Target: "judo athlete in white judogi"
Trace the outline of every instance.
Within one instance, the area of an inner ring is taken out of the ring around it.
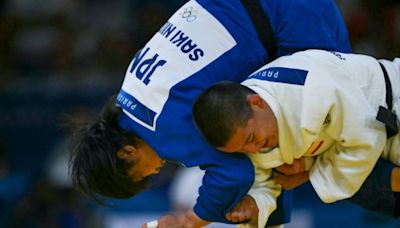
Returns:
[[[196,125],[210,144],[225,152],[247,152],[256,169],[256,181],[249,193],[255,200],[260,211],[258,222],[258,227],[263,227],[269,215],[275,208],[275,198],[279,195],[281,188],[271,177],[272,169],[283,164],[292,164],[294,160],[303,157],[315,157],[314,163],[310,165],[309,180],[321,200],[328,203],[351,197],[358,191],[380,157],[400,166],[400,137],[396,130],[400,108],[400,57],[393,61],[379,60],[363,55],[347,54],[317,50],[310,50],[279,58],[263,67],[251,75],[241,84],[230,82],[224,82],[211,87],[198,97],[193,108],[193,114]],[[383,68],[387,72],[385,80]]]

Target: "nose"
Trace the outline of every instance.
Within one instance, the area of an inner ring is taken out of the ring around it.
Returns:
[[[166,162],[165,160],[161,160],[160,162],[160,166],[156,168],[154,173],[157,174],[159,173],[161,168],[163,167]]]

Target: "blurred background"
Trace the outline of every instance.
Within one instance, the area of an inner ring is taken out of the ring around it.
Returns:
[[[72,189],[68,177],[68,137],[75,125],[83,122],[100,111],[102,105],[110,95],[118,91],[131,58],[163,24],[173,12],[183,4],[185,0],[112,0],[0,0],[0,227],[108,227],[112,228],[139,227],[143,223],[157,218],[168,211],[178,211],[190,208],[194,203],[202,173],[198,168],[183,169],[170,164],[161,171],[159,183],[151,189],[130,200],[111,201],[115,206],[109,209],[97,206]],[[347,25],[354,52],[390,59],[400,55],[400,4],[398,0],[337,0],[338,5],[342,12]],[[296,189],[291,223],[285,227],[400,227],[398,221],[366,211],[347,202],[324,204],[318,199],[308,184]],[[212,227],[233,227],[215,223]]]

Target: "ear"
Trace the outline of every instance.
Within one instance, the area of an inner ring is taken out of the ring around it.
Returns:
[[[131,145],[125,145],[124,147],[117,152],[117,156],[119,159],[131,161],[137,160],[140,156],[139,150],[135,147]]]
[[[248,95],[247,100],[247,104],[248,102],[249,106],[253,108],[253,107],[257,107],[263,109],[265,109],[267,104],[258,94],[250,94],[252,95]]]

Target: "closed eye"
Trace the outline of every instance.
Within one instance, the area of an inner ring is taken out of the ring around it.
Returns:
[[[254,141],[254,133],[251,133],[247,138],[244,145],[246,145]]]

